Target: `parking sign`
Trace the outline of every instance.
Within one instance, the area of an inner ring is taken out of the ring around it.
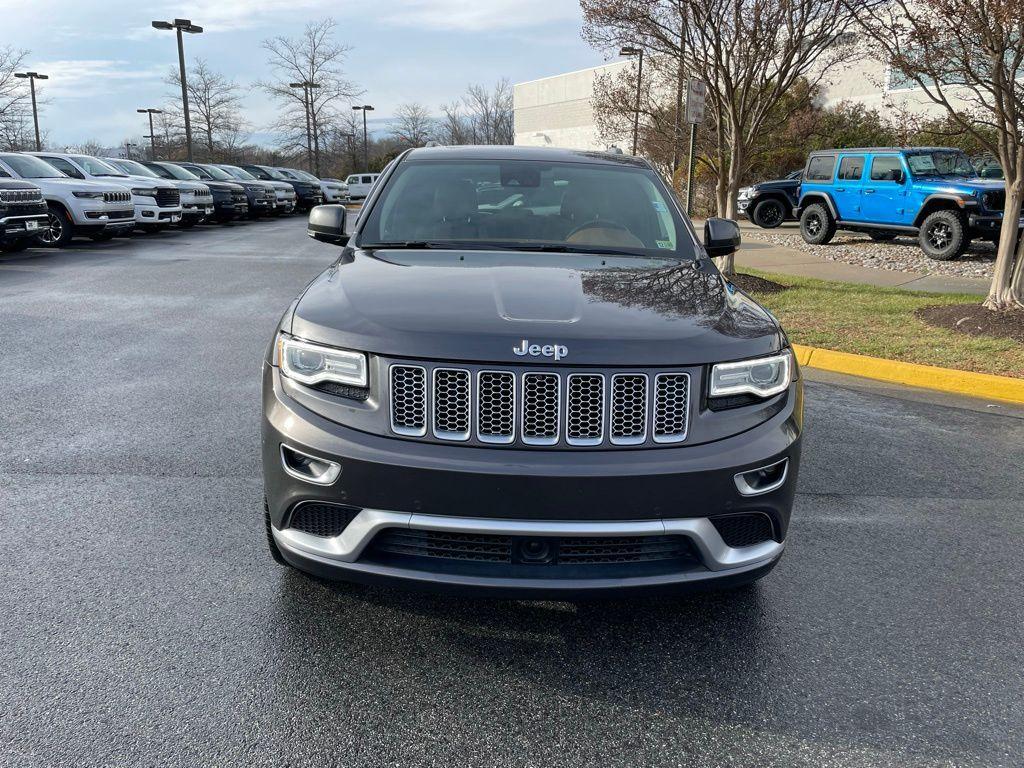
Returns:
[[[693,124],[697,124],[703,122],[705,109],[706,87],[704,82],[694,78],[690,78],[688,84],[687,98],[686,105],[686,122]]]

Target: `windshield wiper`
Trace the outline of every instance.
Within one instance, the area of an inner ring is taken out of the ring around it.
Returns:
[[[397,241],[395,242],[371,243],[359,244],[359,248],[366,249],[432,249],[447,247],[444,243],[421,241]]]

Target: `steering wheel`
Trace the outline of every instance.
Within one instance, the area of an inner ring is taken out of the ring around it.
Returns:
[[[609,220],[596,220],[596,219],[584,223],[571,231],[565,238],[567,242],[576,235],[589,229],[603,229],[623,231],[629,233],[629,229],[620,223]]]

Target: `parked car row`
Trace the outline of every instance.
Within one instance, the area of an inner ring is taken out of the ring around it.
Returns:
[[[347,201],[347,187],[336,180],[322,180],[301,170],[257,165],[236,165],[170,161],[145,161],[44,151],[0,153],[0,250],[14,253],[35,244],[62,247],[76,237],[88,237],[99,242],[140,229],[152,233],[171,226],[187,228],[202,222],[226,223],[238,218],[287,215],[325,203]]]
[[[889,241],[900,235],[916,236],[925,255],[936,260],[952,260],[965,252],[974,238],[998,243],[1005,200],[1005,186],[988,162],[985,166],[971,160],[962,150],[939,147],[876,147],[822,150],[810,153],[805,169],[791,173],[784,179],[760,183],[739,191],[738,210],[758,226],[773,229],[789,219],[799,219],[802,238],[811,245],[828,244],[838,230],[864,232],[877,241]]]

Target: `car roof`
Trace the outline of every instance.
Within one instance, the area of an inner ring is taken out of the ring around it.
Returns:
[[[940,151],[962,151],[955,147],[925,146],[904,146],[902,147],[858,147],[818,150],[812,151],[809,156],[857,152],[917,152]]]
[[[548,147],[531,147],[507,145],[462,145],[458,146],[426,147],[409,150],[401,159],[432,160],[463,159],[468,160],[522,160],[630,166],[650,169],[649,163],[642,158],[608,152],[597,152]]]

